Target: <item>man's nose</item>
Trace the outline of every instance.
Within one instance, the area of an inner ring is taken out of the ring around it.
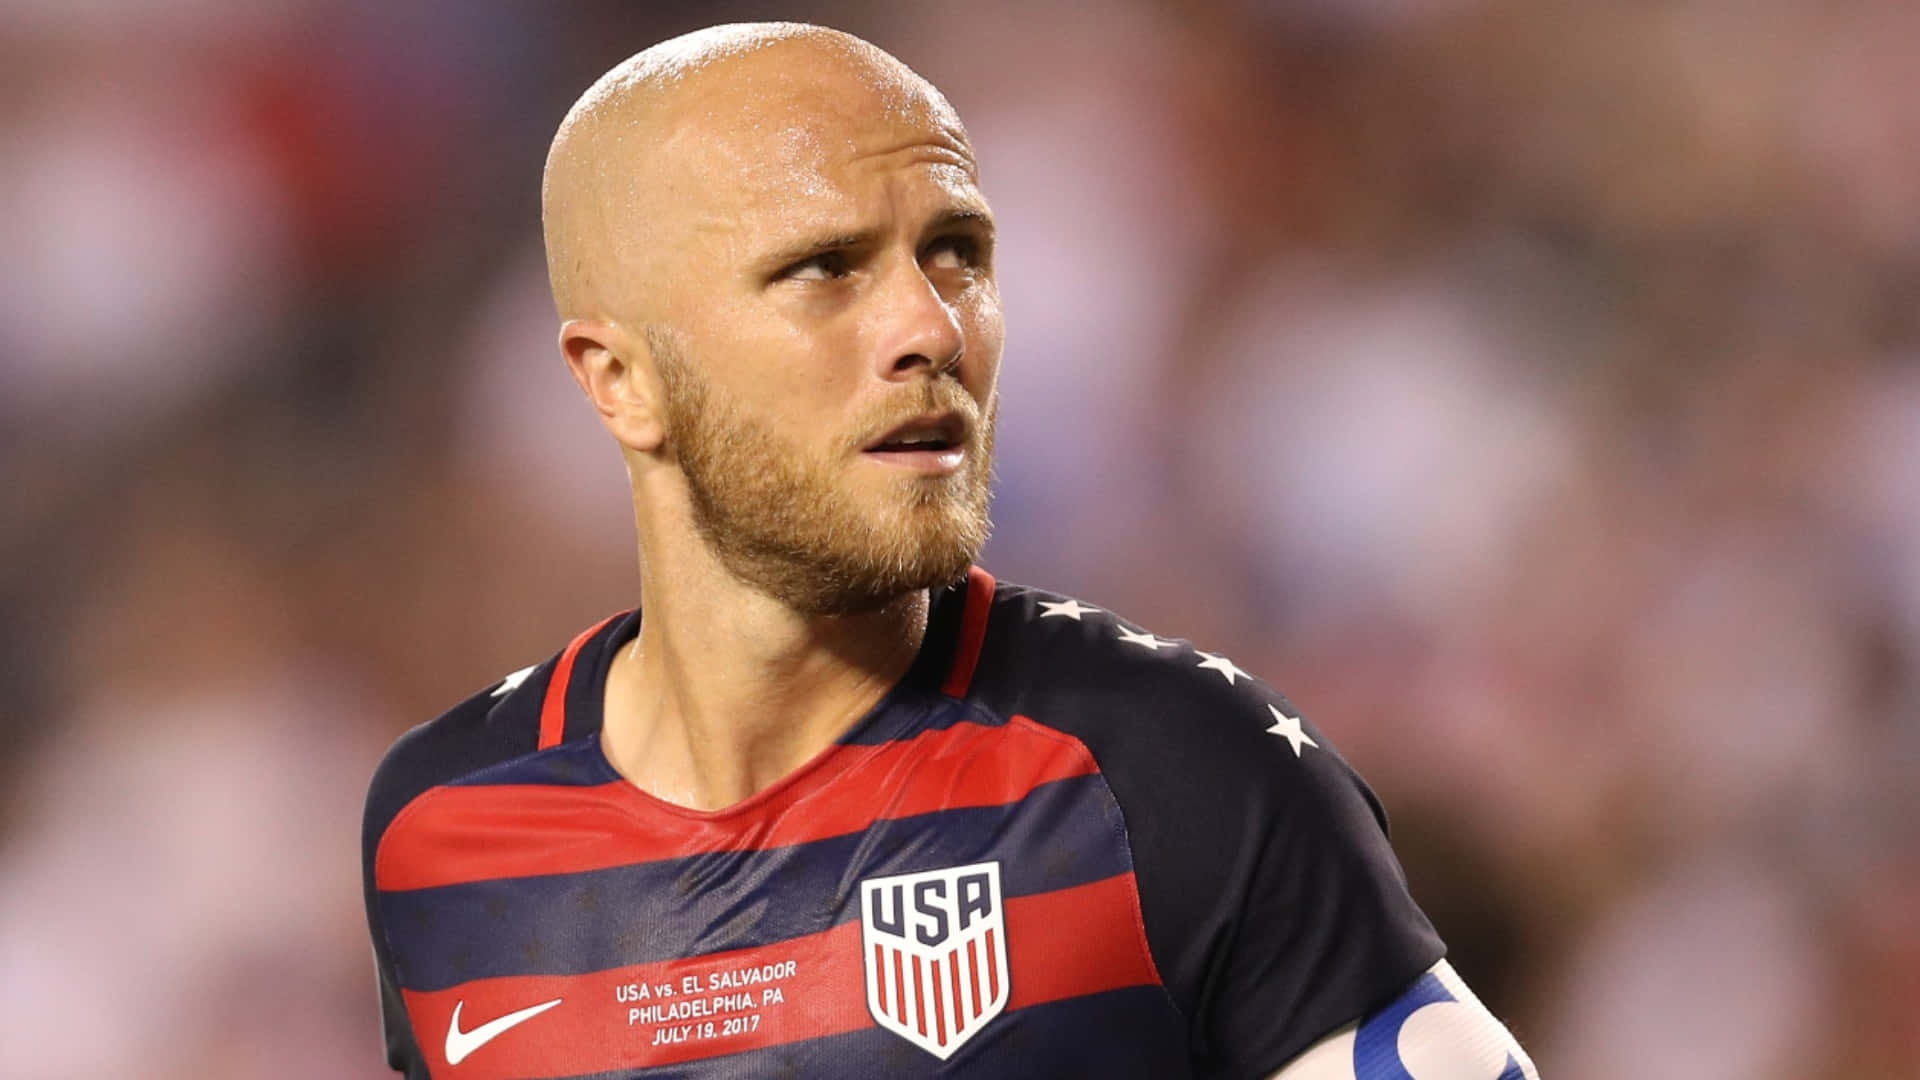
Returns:
[[[965,336],[956,313],[917,261],[909,261],[890,275],[883,296],[881,349],[877,353],[882,378],[897,379],[908,377],[923,368],[938,372],[957,367],[965,350]]]

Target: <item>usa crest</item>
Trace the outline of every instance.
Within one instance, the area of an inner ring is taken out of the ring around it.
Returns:
[[[866,991],[869,1011],[880,1026],[945,1060],[1003,1010],[1009,998],[1010,979],[998,861],[862,880],[860,885]]]

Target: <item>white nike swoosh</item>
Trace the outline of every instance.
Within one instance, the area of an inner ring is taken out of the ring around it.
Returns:
[[[478,1048],[515,1026],[561,1004],[563,999],[557,999],[514,1011],[483,1024],[468,1032],[460,1031],[461,1015],[465,1000],[457,1001],[445,1040],[445,1056],[449,1065],[457,1065]]]

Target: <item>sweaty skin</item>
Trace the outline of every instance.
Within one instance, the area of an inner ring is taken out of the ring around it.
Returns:
[[[623,453],[632,483],[645,617],[637,640],[609,672],[603,740],[610,762],[642,790],[676,804],[714,810],[742,801],[800,767],[872,707],[909,666],[925,633],[928,588],[959,577],[983,544],[1002,322],[991,262],[992,221],[964,129],[940,93],[898,61],[856,38],[816,27],[760,23],[701,31],[651,48],[609,72],[569,111],[550,152],[542,197],[549,264],[567,365]],[[947,453],[895,453],[903,425],[937,428]]]

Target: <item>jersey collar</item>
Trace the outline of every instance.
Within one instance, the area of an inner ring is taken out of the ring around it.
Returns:
[[[606,680],[616,652],[637,637],[642,612],[638,609],[608,617],[576,637],[557,659],[542,702],[538,746],[541,750],[597,734],[603,724]],[[960,580],[932,592],[927,632],[916,660],[888,698],[894,698],[903,690],[921,690],[961,699],[968,692],[984,640],[995,582],[989,573],[976,565]]]

